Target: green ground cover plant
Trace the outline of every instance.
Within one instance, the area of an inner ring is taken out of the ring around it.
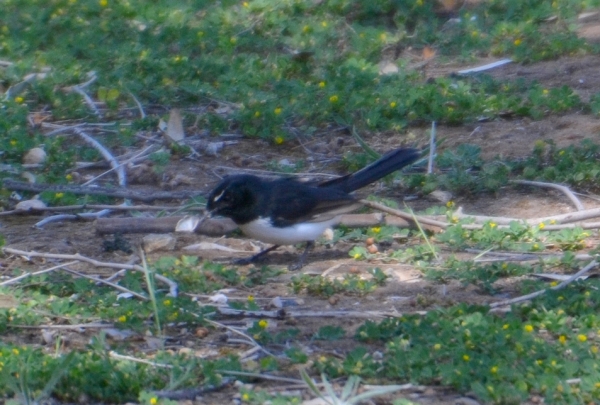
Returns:
[[[276,145],[291,143],[299,133],[314,137],[328,133],[333,125],[359,134],[394,132],[434,121],[452,125],[506,116],[539,118],[576,109],[599,114],[600,95],[583,102],[569,86],[549,87],[523,80],[498,80],[486,75],[427,77],[405,51],[432,52],[443,61],[475,62],[482,56],[509,57],[523,64],[568,55],[597,53],[597,47],[578,38],[573,24],[578,13],[599,5],[597,1],[490,0],[446,11],[434,2],[418,0],[334,1],[267,0],[237,1],[179,0],[175,1],[53,0],[43,4],[33,0],[3,0],[0,21],[0,157],[2,164],[0,179],[19,177],[24,154],[41,144],[49,156],[36,173],[36,182],[68,184],[75,161],[99,161],[98,150],[62,135],[49,135],[42,122],[102,124],[103,142],[117,151],[137,144],[139,131],[154,131],[172,107],[182,108],[184,122],[217,139],[226,131],[266,140]],[[224,348],[214,360],[172,350],[168,345],[191,330],[215,332],[219,318],[216,305],[198,305],[196,294],[211,296],[227,288],[249,291],[266,286],[283,271],[269,266],[241,269],[182,255],[148,263],[146,276],[128,272],[118,283],[139,296],[125,299],[113,288],[59,271],[28,278],[0,289],[14,304],[0,309],[0,399],[18,403],[36,403],[51,398],[65,403],[82,402],[172,404],[157,394],[161,390],[220,387],[232,376],[251,383],[259,373],[292,374],[288,365],[303,366],[303,376],[320,374],[323,382],[336,377],[350,377],[345,394],[354,395],[358,376],[368,383],[444,385],[488,403],[517,404],[533,397],[561,405],[600,402],[598,280],[578,281],[561,290],[551,290],[529,302],[513,304],[509,313],[490,312],[490,306],[440,302],[420,295],[414,304],[426,314],[408,314],[380,321],[361,321],[353,333],[343,325],[324,326],[306,335],[301,327],[261,318],[263,307],[253,295],[226,304],[230,309],[257,313],[254,322],[235,329],[263,350],[256,361],[243,361],[231,348]],[[361,264],[372,260],[410,264],[438,284],[458,281],[492,297],[503,293],[513,278],[559,269],[571,272],[583,266],[575,256],[596,233],[578,228],[549,232],[549,223],[526,225],[517,221],[503,228],[491,221],[479,229],[466,229],[471,221],[455,219],[452,205],[435,209],[454,223],[440,234],[386,227],[337,230],[332,240],[356,243],[348,254]],[[483,160],[479,147],[467,144],[442,151],[437,158],[438,175],[415,173],[403,177],[403,184],[421,195],[442,188],[464,196],[495,192],[517,178],[566,183],[581,191],[597,191],[600,175],[598,143],[590,141],[564,148],[540,140],[527,160]],[[338,278],[295,274],[290,280],[287,292],[318,300],[338,296],[363,298],[387,286],[389,276],[375,265],[364,277],[353,274]],[[104,321],[112,330],[88,334],[86,344],[68,342],[58,333],[45,346],[25,332],[49,324],[71,325]],[[541,255],[534,265],[500,261],[489,264],[460,256],[467,248]],[[299,403],[304,399],[238,386],[242,403]],[[173,146],[152,155],[153,170],[161,174],[172,159],[191,154],[189,148]],[[111,200],[49,192],[40,197],[49,204],[58,205]],[[131,341],[111,338],[118,332],[158,339],[157,348],[143,352]],[[511,287],[513,294],[547,289],[547,283],[528,279]],[[179,284],[180,296],[173,297],[155,280],[157,275],[167,276]],[[366,153],[345,156],[345,164],[354,171],[373,158]],[[98,115],[73,87],[94,79],[83,91],[101,105]],[[266,168],[292,172],[304,170],[304,161],[291,167],[272,161]],[[326,345],[351,341],[353,348],[333,355]],[[391,59],[398,72],[380,75],[380,62]],[[369,238],[382,248],[373,254],[364,245]],[[0,203],[8,207],[9,191],[1,190]],[[6,277],[19,276],[25,270],[16,268]],[[138,100],[148,116],[139,118]],[[560,252],[559,257],[545,258],[540,254]]]

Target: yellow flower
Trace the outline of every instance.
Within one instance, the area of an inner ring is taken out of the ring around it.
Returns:
[[[252,295],[248,295],[247,300],[249,302],[254,302],[255,300],[254,296]]]
[[[10,141],[10,145],[12,146],[16,146],[18,142],[16,142],[18,141],[13,139]]]
[[[108,3],[108,0],[100,0],[99,3],[101,7],[107,7]]]
[[[304,33],[308,33],[311,29],[309,25],[305,25],[302,29],[302,30]]]
[[[156,405],[158,402],[157,398],[155,397],[151,397],[149,401],[151,405]]]
[[[561,344],[565,344],[567,340],[566,336],[564,335],[560,335],[558,340]]]
[[[503,263],[501,267],[501,268],[505,270],[506,269],[508,268],[508,264],[507,263]]]
[[[18,97],[15,97],[15,102],[19,104],[20,104],[24,102],[24,98],[20,96],[16,96]]]
[[[455,205],[454,201],[451,201],[451,200],[447,202],[446,205],[447,208],[453,208]]]
[[[382,41],[386,41],[387,37],[386,33],[381,33],[380,36],[380,40]]]
[[[260,320],[258,324],[258,326],[262,329],[266,329],[268,325],[268,322],[265,320]]]
[[[254,114],[255,119],[256,118],[260,117],[261,114],[260,111],[256,111]]]
[[[534,250],[538,250],[539,248],[539,244],[535,243],[532,247]]]
[[[441,348],[441,344],[437,343],[433,346],[434,350],[440,350]]]
[[[552,225],[556,224],[557,221],[554,219],[553,219],[548,222]]]
[[[497,225],[498,224],[494,222],[490,222],[489,225],[491,229],[492,227],[492,229],[496,227]]]
[[[317,85],[321,88],[324,88],[326,85],[327,84],[323,81],[322,81]]]
[[[543,363],[543,361],[541,360],[537,360],[536,362],[538,365],[542,365]]]
[[[539,223],[538,227],[539,229],[543,229],[545,228],[545,224],[543,223]]]
[[[55,193],[55,198],[59,199],[63,197],[64,195],[64,193],[60,192],[59,193]]]
[[[237,42],[237,38],[235,37],[231,37],[230,39],[230,43],[233,44],[235,44]]]
[[[579,334],[577,337],[577,339],[581,342],[586,342],[587,340],[587,336],[583,334]]]
[[[490,368],[490,372],[493,374],[496,374],[498,371],[498,366],[493,366]]]
[[[169,299],[165,299],[163,302],[164,305],[166,306],[170,306],[171,304],[171,300]]]
[[[590,349],[591,352],[595,354],[597,354],[599,350],[597,346],[592,346]]]
[[[381,228],[379,227],[373,227],[372,230],[373,233],[379,233],[381,230]]]
[[[464,361],[468,361],[470,360],[470,356],[466,354],[462,356],[462,357]]]
[[[322,27],[327,27],[328,23],[325,21],[324,21],[321,23]]]
[[[395,108],[397,104],[396,102],[392,101],[390,104],[391,109],[392,108]]]
[[[359,253],[355,253],[353,257],[353,258],[357,260],[361,258],[362,255]]]
[[[280,145],[284,142],[284,138],[281,136],[277,136],[274,138],[274,142],[278,145]]]
[[[558,282],[556,281],[552,281],[550,284],[551,287],[554,287],[558,285]]]
[[[122,323],[126,322],[127,318],[125,315],[123,315],[119,317],[118,320],[118,321]]]
[[[516,46],[519,46],[522,42],[522,40],[520,39],[516,39],[514,42],[515,47]]]
[[[73,180],[73,176],[71,174],[67,174],[65,177],[65,178],[67,181],[71,181]]]
[[[281,114],[282,110],[282,108],[280,107],[278,107],[274,109],[274,114],[277,115]]]
[[[452,224],[453,223],[457,223],[459,222],[459,218],[457,216],[453,216],[451,219]]]
[[[13,354],[15,355],[19,355],[19,350],[17,348],[13,348],[12,351]]]
[[[242,400],[247,402],[248,400],[249,402],[250,397],[248,393],[244,393],[242,396]]]
[[[529,333],[533,332],[534,328],[532,325],[526,325],[525,324],[524,329],[527,333]]]
[[[475,38],[479,35],[478,31],[475,31],[475,30],[471,32],[471,36],[474,38]]]
[[[544,95],[548,95],[549,94],[549,90],[547,89],[543,89],[543,93]]]
[[[245,6],[246,8],[250,5],[249,4],[248,2],[244,2],[242,3],[244,8]]]
[[[338,102],[339,98],[337,95],[332,95],[329,99],[329,100],[331,103],[335,103]]]
[[[566,151],[563,150],[559,151],[559,155],[562,156],[565,152]]]

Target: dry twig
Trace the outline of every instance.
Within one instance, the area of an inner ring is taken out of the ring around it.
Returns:
[[[565,194],[573,203],[578,211],[582,211],[585,209],[580,201],[571,190],[567,187],[562,185],[551,183],[534,181],[522,180],[512,180],[511,183],[525,185],[541,187],[553,188],[558,190]]]
[[[125,269],[143,272],[144,271],[141,266],[132,264],[125,264],[110,262],[103,262],[78,254],[64,254],[44,253],[29,251],[24,251],[7,247],[2,248],[4,253],[12,254],[26,257],[28,260],[32,257],[38,257],[58,259],[81,261],[85,262],[97,267],[104,267],[118,269]],[[177,283],[159,274],[154,274],[156,279],[168,285],[171,296],[177,296],[178,292],[178,288]]]
[[[543,289],[532,293],[528,294],[518,297],[490,304],[490,308],[494,309],[500,307],[505,306],[524,301],[530,300],[539,296],[545,293],[549,289]],[[572,282],[585,274],[598,265],[598,262],[594,259],[587,265],[579,271],[566,280],[554,287],[549,288],[555,290],[559,290],[565,287]]]

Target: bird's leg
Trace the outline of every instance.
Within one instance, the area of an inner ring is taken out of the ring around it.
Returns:
[[[304,262],[309,252],[313,250],[315,246],[315,245],[314,241],[308,241],[307,243],[306,241],[306,246],[303,252],[300,256],[297,262],[292,264],[287,267],[291,271],[295,271],[300,269],[304,266]]]
[[[232,264],[239,265],[246,265],[254,262],[271,251],[272,251],[276,249],[281,245],[274,245],[252,256],[245,258],[237,259],[232,261]]]

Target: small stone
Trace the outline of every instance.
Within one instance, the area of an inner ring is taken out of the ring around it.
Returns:
[[[270,303],[271,306],[277,308],[283,308],[284,305],[282,300],[280,297],[276,297],[272,299]]]
[[[209,333],[208,329],[203,327],[200,327],[195,330],[195,336],[199,338],[205,338]]]
[[[160,250],[173,250],[175,247],[176,239],[170,235],[164,234],[149,234],[143,237],[143,242],[144,252],[148,253]]]
[[[23,163],[26,164],[39,164],[43,163],[46,159],[46,153],[42,148],[36,147],[37,148],[33,148],[26,153],[23,159]]]
[[[439,190],[435,190],[429,194],[429,196],[438,201],[444,204],[448,203],[452,198],[452,194],[450,192]]]
[[[33,200],[27,200],[19,202],[15,207],[15,209],[19,211],[23,211],[40,210],[46,208],[46,204],[43,201],[35,199],[31,199]]]
[[[367,251],[372,254],[374,254],[378,252],[378,249],[376,245],[372,244],[367,247]]]

